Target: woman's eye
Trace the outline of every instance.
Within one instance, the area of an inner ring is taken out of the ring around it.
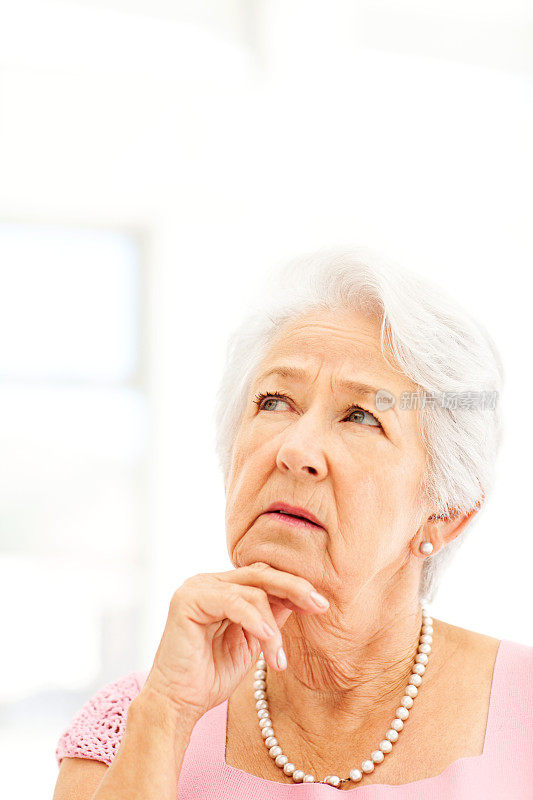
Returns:
[[[356,421],[362,422],[362,423],[377,427],[382,427],[378,419],[372,414],[364,409],[360,407],[355,407],[350,413],[348,419],[352,416],[357,415]],[[368,418],[365,422],[365,415]]]
[[[271,411],[276,409],[279,402],[289,404],[286,397],[277,392],[271,392],[269,393],[259,393],[256,397],[254,401],[259,410]],[[373,414],[358,406],[353,408],[349,415],[346,419],[350,420],[350,418],[355,417],[355,421],[368,425],[376,427],[382,427],[378,419]]]
[[[267,398],[265,402],[265,404],[263,404],[262,408],[265,409],[267,403],[268,404],[274,404],[274,406],[271,405],[267,410],[273,410],[276,406],[277,408],[276,404],[280,402],[284,402],[286,401],[281,401],[277,398]]]
[[[287,401],[282,395],[278,395],[278,393],[263,393],[256,396],[255,402],[259,410],[274,410],[275,406],[266,407],[268,403],[273,403],[275,404],[281,401],[287,403]]]

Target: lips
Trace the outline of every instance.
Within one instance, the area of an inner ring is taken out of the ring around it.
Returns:
[[[325,527],[319,519],[305,508],[301,507],[293,506],[289,504],[281,502],[275,502],[268,507],[263,513],[278,513],[301,519],[316,526],[323,528]]]

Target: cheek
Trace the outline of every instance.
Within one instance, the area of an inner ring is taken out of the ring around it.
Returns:
[[[254,507],[254,501],[262,484],[261,473],[256,467],[252,451],[248,451],[240,439],[236,444],[226,492],[226,522],[232,525],[238,525]]]
[[[237,481],[241,483],[245,482],[251,486],[256,488],[264,483],[275,464],[275,457],[276,451],[272,439],[272,431],[268,435],[258,427],[250,422],[244,422],[241,427],[233,449],[233,471]]]
[[[362,461],[352,465],[352,469],[342,472],[342,487],[341,496],[348,498],[346,505],[346,512],[351,519],[358,518],[369,523],[373,520],[375,525],[381,527],[385,524],[388,528],[409,514],[416,498],[419,484],[418,471],[407,465],[405,461],[395,462],[389,457],[382,460]]]
[[[347,498],[346,504],[341,502],[343,507],[341,516],[346,516],[345,522],[359,530],[372,527],[373,521],[378,520],[383,510],[383,488],[380,476],[359,468],[356,472],[352,472],[350,478],[345,476],[344,483],[338,498]]]
[[[242,480],[242,474],[246,469],[249,459],[251,449],[248,440],[246,426],[241,425],[234,441],[232,451],[232,459],[229,477],[228,497],[234,493],[235,485]]]
[[[240,426],[233,447],[233,458],[235,466],[238,469],[255,457],[258,450],[264,442],[267,437],[259,435],[256,428],[249,421],[245,420]]]

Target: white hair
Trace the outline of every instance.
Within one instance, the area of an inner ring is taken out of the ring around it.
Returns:
[[[468,404],[468,395],[454,408],[452,403],[435,402],[429,413],[418,409],[417,420],[426,452],[426,463],[421,491],[438,517],[448,518],[480,508],[492,490],[497,452],[500,446],[502,430],[499,396],[503,380],[503,370],[499,354],[488,332],[438,286],[365,247],[324,249],[296,258],[270,274],[255,306],[232,333],[227,344],[225,367],[217,395],[215,409],[216,451],[226,484],[231,464],[234,441],[256,372],[272,341],[282,325],[311,310],[353,309],[372,314],[381,324],[381,350],[388,363],[413,381],[421,392],[440,393],[495,392],[496,402]],[[465,530],[439,552],[424,559],[419,590],[420,602],[432,602],[441,575],[464,539]],[[478,513],[467,523],[470,528]]]

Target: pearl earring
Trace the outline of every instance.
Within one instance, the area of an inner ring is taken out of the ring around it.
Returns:
[[[433,546],[431,542],[429,541],[425,541],[420,544],[419,549],[419,550],[422,554],[427,555],[431,554],[433,550]]]

